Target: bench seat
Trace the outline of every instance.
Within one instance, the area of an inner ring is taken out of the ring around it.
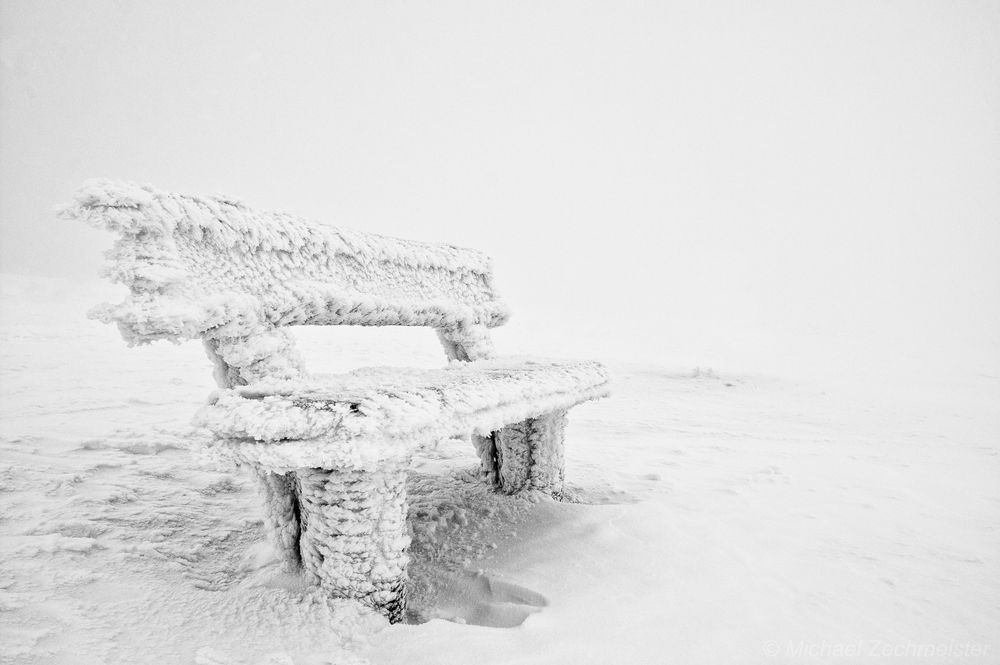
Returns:
[[[257,476],[263,497],[266,523],[289,570],[304,570],[333,596],[356,598],[396,621],[403,619],[408,544],[406,477],[412,453],[449,437],[469,436],[478,452],[484,478],[503,493],[536,490],[559,496],[563,486],[563,450],[567,408],[608,394],[608,376],[598,362],[506,358],[468,362],[454,361],[442,369],[369,367],[342,374],[281,381],[265,381],[215,392],[195,417],[195,423],[212,431],[216,438],[202,444],[209,457],[243,465]]]
[[[195,423],[212,431],[217,438],[207,445],[209,454],[232,461],[253,464],[278,473],[304,468],[375,470],[388,461],[404,458],[421,447],[451,437],[474,435],[483,439],[507,425],[535,419],[608,394],[606,369],[598,362],[507,358],[469,362],[453,362],[443,369],[390,368],[386,367],[363,368],[341,375],[317,376],[301,380],[264,382],[216,392],[196,417]]]

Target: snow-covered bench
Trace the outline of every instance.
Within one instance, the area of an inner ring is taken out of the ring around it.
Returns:
[[[607,394],[607,376],[601,364],[588,361],[496,360],[488,329],[504,324],[509,313],[494,291],[489,258],[474,250],[395,239],[318,224],[283,213],[260,213],[228,198],[177,195],[125,182],[91,181],[61,213],[119,234],[107,261],[106,276],[130,288],[124,303],[97,307],[90,316],[117,324],[129,346],[153,341],[202,339],[220,387],[196,417],[196,423],[211,430],[216,438],[205,448],[211,455],[250,467],[263,489],[268,526],[289,568],[305,568],[332,596],[358,598],[397,621],[404,610],[407,555],[405,476],[413,452],[448,437],[471,436],[486,480],[505,493],[533,490],[559,495],[563,484],[563,437],[568,407]],[[367,368],[336,376],[307,375],[284,325],[403,325],[435,327],[450,363],[442,369]]]

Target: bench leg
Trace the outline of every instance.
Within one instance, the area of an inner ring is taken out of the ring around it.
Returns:
[[[300,551],[303,567],[318,578],[322,588],[335,597],[357,599],[385,615],[394,623],[402,620],[405,607],[407,549],[410,539],[407,534],[406,519],[407,508],[405,490],[406,466],[372,472],[301,469],[296,472],[301,513]]]
[[[449,360],[473,361],[493,357],[494,353],[492,341],[489,336],[489,331],[484,325],[474,325],[470,326],[455,326],[436,329],[439,339]]]
[[[566,421],[566,410],[559,410],[540,417],[526,420],[503,428],[481,443],[484,449],[481,453],[487,477],[499,491],[509,494],[528,489],[532,489],[558,496],[562,491],[564,480],[564,437]]]
[[[299,547],[300,531],[299,503],[296,479],[292,473],[278,474],[257,467],[252,468],[264,504],[265,526],[282,560],[282,569],[287,572],[298,570],[302,564]]]

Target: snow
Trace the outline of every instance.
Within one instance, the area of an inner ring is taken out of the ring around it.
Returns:
[[[0,642],[0,663],[345,663],[862,662],[995,663],[1000,605],[998,510],[1000,506],[1000,377],[986,355],[976,371],[904,368],[873,375],[767,374],[652,364],[610,363],[615,394],[570,410],[566,435],[566,490],[563,502],[532,492],[514,498],[491,493],[478,476],[478,461],[466,441],[446,440],[417,454],[408,480],[411,623],[393,625],[353,601],[332,601],[304,579],[281,570],[279,558],[264,538],[263,515],[248,475],[194,457],[188,448],[206,435],[186,424],[214,389],[210,363],[196,343],[125,349],[116,330],[84,318],[87,305],[114,295],[107,286],[3,275],[0,317],[0,480]],[[427,330],[301,331],[294,334],[310,368],[335,373],[363,365],[441,366],[441,347]]]

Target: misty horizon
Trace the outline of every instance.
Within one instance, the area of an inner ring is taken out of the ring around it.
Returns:
[[[681,357],[733,364],[804,344],[803,357],[817,356],[832,344],[851,357],[855,338],[882,354],[908,347],[917,358],[943,354],[959,364],[997,364],[1000,311],[1000,82],[999,9],[990,3],[766,4],[574,4],[296,5],[245,3],[235,15],[223,3],[196,3],[179,12],[152,3],[3,3],[0,157],[0,271],[80,279],[96,278],[107,236],[55,218],[53,210],[89,177],[113,177],[189,193],[226,193],[260,209],[281,209],[331,224],[400,237],[478,248],[494,257],[499,289],[534,335],[549,315],[598,343],[617,333],[592,315],[614,303],[639,357]]]

